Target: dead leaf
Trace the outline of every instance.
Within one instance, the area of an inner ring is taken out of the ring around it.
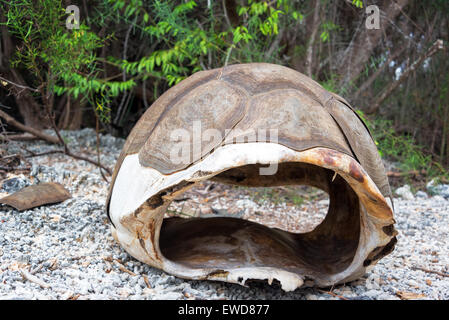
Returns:
[[[56,223],[60,222],[61,217],[59,216],[61,215],[53,215],[52,214],[51,219],[52,222],[56,222]]]
[[[415,293],[413,292],[397,291],[396,294],[400,299],[405,300],[413,300],[425,298],[426,296],[425,294]]]
[[[0,199],[0,203],[2,203],[13,207],[20,211],[21,211],[47,204],[58,203],[66,200],[70,198],[71,194],[61,184],[57,183],[49,182],[51,183],[43,183],[26,187],[18,191],[13,194],[6,197]]]
[[[71,296],[66,299],[68,300],[76,300],[82,295],[80,294],[73,294],[75,295],[71,295]]]

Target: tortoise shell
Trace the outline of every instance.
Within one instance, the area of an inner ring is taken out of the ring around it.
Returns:
[[[392,198],[387,176],[375,144],[367,128],[357,114],[344,99],[326,90],[313,80],[287,67],[263,63],[234,65],[196,73],[167,91],[144,113],[131,132],[116,164],[107,201],[107,209],[112,225],[113,235],[130,254],[141,261],[182,278],[216,280],[245,284],[246,279],[279,280],[284,290],[288,291],[304,285],[306,279],[312,279],[316,285],[327,286],[355,279],[364,274],[367,268],[392,251],[396,242],[392,204],[387,203],[386,197]],[[196,183],[208,179],[219,182],[248,186],[273,186],[287,184],[307,184],[328,192],[330,203],[326,218],[311,232],[293,233],[234,218],[163,218],[172,200]],[[188,149],[188,156],[181,161],[173,161],[173,150],[177,150],[176,132]],[[275,163],[280,166],[274,174],[261,176],[261,166]],[[205,132],[215,133],[206,139],[195,137],[199,131]],[[275,139],[271,139],[272,129],[276,130]]]
[[[171,88],[155,101],[142,116],[130,133],[116,164],[107,201],[108,205],[116,176],[123,160],[128,155],[138,153],[141,165],[155,169],[164,174],[168,174],[184,169],[194,162],[195,158],[189,163],[174,164],[170,159],[171,142],[168,138],[170,132],[178,128],[183,128],[191,132],[194,121],[201,121],[202,129],[216,128],[223,132],[223,138],[230,137],[224,134],[226,129],[235,128],[228,134],[236,139],[250,129],[254,130],[270,128],[279,128],[278,143],[298,151],[316,147],[325,147],[345,153],[355,158],[367,172],[385,197],[391,197],[391,192],[385,170],[376,146],[367,127],[345,99],[326,90],[316,82],[302,74],[289,68],[277,65],[264,63],[252,63],[227,66],[226,68],[198,72]],[[201,148],[202,157],[218,146],[212,145],[203,140]]]

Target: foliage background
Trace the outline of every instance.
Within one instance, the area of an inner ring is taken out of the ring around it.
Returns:
[[[270,62],[289,66],[313,78],[326,88],[343,96],[354,105],[371,128],[382,154],[394,161],[399,161],[402,169],[427,176],[446,176],[449,163],[449,68],[446,48],[425,59],[407,77],[400,77],[422,57],[437,39],[442,39],[447,48],[449,24],[449,2],[442,0],[397,0],[393,1],[331,0],[315,0],[305,1],[283,0],[260,1],[248,0],[193,1],[131,0],[58,1],[52,0],[0,0],[1,8],[0,107],[25,125],[41,129],[49,127],[48,110],[60,129],[76,129],[94,125],[98,119],[102,131],[125,137],[143,112],[167,89],[197,71],[221,67],[227,64],[251,62]],[[366,14],[365,7],[376,4],[381,11],[380,30],[368,30],[365,26]],[[67,30],[65,23],[68,15],[64,10],[69,4],[80,7],[80,29]],[[399,81],[397,87],[380,102],[379,97]],[[13,127],[4,126],[6,131],[14,131]]]

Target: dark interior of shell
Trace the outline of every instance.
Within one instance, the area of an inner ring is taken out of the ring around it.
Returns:
[[[356,194],[340,176],[332,181],[334,172],[320,167],[298,163],[282,163],[276,175],[259,178],[257,165],[249,165],[225,171],[211,179],[215,181],[246,186],[270,186],[294,184],[311,185],[326,191],[329,195],[331,205],[324,221],[310,233],[296,234],[277,229],[269,228],[257,223],[231,218],[209,218],[205,219],[165,218],[162,226],[160,240],[160,250],[167,259],[195,268],[215,268],[222,269],[261,266],[287,270],[299,274],[328,273],[333,274],[342,271],[351,263],[358,245],[360,229],[359,206]]]

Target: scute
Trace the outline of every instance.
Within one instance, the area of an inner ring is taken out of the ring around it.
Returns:
[[[243,119],[240,121],[226,138],[227,142],[261,142],[270,141],[278,143],[299,151],[318,146],[326,147],[343,152],[349,155],[352,154],[344,136],[335,121],[321,104],[309,97],[299,90],[291,89],[277,89],[275,90],[253,96],[249,105],[248,110]],[[277,141],[273,141],[273,138],[270,133],[272,129],[277,130]]]
[[[371,136],[368,129],[348,103],[348,102],[341,97],[324,89],[321,85],[308,77],[292,69],[285,67],[272,64],[262,63],[252,63],[254,64],[235,65],[227,67],[221,78],[225,81],[240,86],[246,90],[252,95],[256,95],[265,92],[269,92],[276,94],[276,89],[284,89],[291,88],[299,91],[319,103],[331,114],[350,147],[349,154],[359,161],[376,184],[384,196],[391,198],[391,192],[383,164],[374,141]],[[299,151],[304,149],[298,143],[296,144],[284,144]],[[346,151],[333,146],[338,150],[344,152]]]
[[[139,153],[139,159],[141,164],[147,167],[151,167],[165,174],[169,174],[182,169],[199,160],[206,154],[222,143],[225,134],[225,130],[233,127],[243,117],[248,98],[245,92],[222,81],[213,80],[193,90],[181,100],[166,110],[162,118],[149,137]],[[180,163],[174,163],[171,153],[183,147],[189,150],[188,156],[189,161],[180,161]],[[218,130],[219,136],[205,139],[200,135],[210,129]],[[187,139],[184,144],[182,141],[174,141],[178,139]]]
[[[111,180],[109,191],[106,203],[106,208],[109,217],[109,207],[110,199],[115,181],[119,170],[124,159],[128,155],[138,153],[141,148],[147,140],[152,131],[156,125],[161,115],[167,107],[180,100],[193,89],[217,77],[219,73],[218,70],[211,70],[198,72],[189,77],[167,91],[158,98],[146,111],[141,117],[131,131],[117,160]]]

